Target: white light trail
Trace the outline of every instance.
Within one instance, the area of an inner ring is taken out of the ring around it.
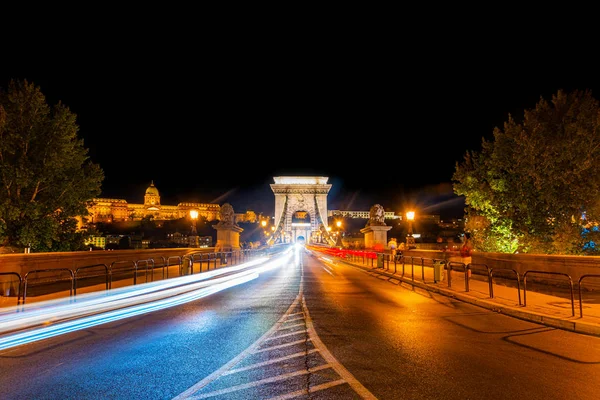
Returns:
[[[269,261],[263,258],[239,265],[192,275],[116,289],[106,292],[82,295],[68,301],[62,300],[36,303],[33,307],[22,309],[11,307],[0,310],[0,335],[0,350],[6,349],[66,333],[178,305],[198,299],[257,278],[260,273],[288,264],[294,253],[286,251],[281,256]]]
[[[24,332],[14,334],[6,337],[0,338],[0,350],[9,348],[71,332],[118,320],[178,305],[201,298],[228,288],[234,286],[247,282],[258,277],[258,273],[252,272],[243,274],[243,276],[227,280],[226,282],[212,285],[206,288],[194,290],[192,292],[180,294],[174,297],[167,298],[149,303],[116,310],[86,317]]]
[[[19,324],[25,326],[40,323],[49,323],[56,320],[120,307],[130,299],[135,299],[148,294],[154,294],[174,288],[181,287],[215,278],[221,275],[229,274],[256,266],[267,261],[265,257],[237,266],[208,271],[200,274],[183,276],[162,281],[153,282],[104,291],[78,295],[74,297],[45,301],[28,305],[7,307],[0,310],[0,333],[20,328]]]

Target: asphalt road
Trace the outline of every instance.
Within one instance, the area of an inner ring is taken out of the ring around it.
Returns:
[[[250,399],[546,399],[597,399],[600,392],[600,338],[550,328],[516,319],[445,297],[378,278],[361,269],[328,261],[302,250],[281,266],[259,274],[257,278],[195,301],[0,351],[0,399]]]

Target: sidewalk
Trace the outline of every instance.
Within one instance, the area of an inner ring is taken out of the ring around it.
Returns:
[[[556,328],[600,337],[600,292],[582,292],[581,308],[578,289],[574,289],[572,302],[570,292],[547,286],[543,288],[536,287],[536,291],[532,291],[529,284],[525,292],[522,283],[520,289],[497,283],[495,277],[493,285],[493,298],[490,297],[490,288],[486,276],[471,276],[468,282],[469,288],[467,292],[464,273],[456,270],[451,271],[451,287],[448,286],[448,270],[442,270],[442,280],[435,283],[433,268],[426,266],[422,272],[420,265],[414,265],[414,279],[412,274],[413,270],[410,265],[406,265],[402,277],[402,267],[400,263],[394,267],[393,262],[389,267],[384,264],[384,268],[379,268],[353,261],[338,259],[338,261],[361,268],[381,277],[388,279],[391,283],[398,284],[404,287],[416,287],[447,296],[517,318],[538,323]]]

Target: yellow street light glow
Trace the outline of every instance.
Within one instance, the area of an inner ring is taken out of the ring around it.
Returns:
[[[261,223],[262,226],[265,227],[267,223],[266,220],[262,220]]]
[[[196,210],[190,210],[190,217],[195,220],[196,219],[198,218],[198,211]]]
[[[412,223],[414,219],[415,215],[415,211],[407,211],[406,215],[408,222],[408,234],[406,240],[407,241],[406,246],[409,250],[413,248],[416,248],[413,233]]]

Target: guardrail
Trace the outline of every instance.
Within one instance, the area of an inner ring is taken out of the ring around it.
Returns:
[[[579,298],[580,316],[581,317],[583,317],[583,311],[582,292],[582,286],[581,282],[582,282],[584,278],[593,277],[595,277],[600,278],[600,274],[585,274],[580,277],[578,281]]]
[[[420,280],[426,284],[425,268],[434,268],[433,283],[439,283],[442,279],[436,279],[436,268],[440,266],[447,271],[448,288],[452,286],[452,272],[458,267],[464,272],[465,286],[466,293],[470,290],[469,283],[474,271],[485,273],[477,275],[487,276],[489,297],[494,299],[494,273],[502,271],[513,274],[518,297],[518,305],[526,308],[527,275],[536,273],[541,274],[561,275],[568,278],[570,291],[572,316],[575,315],[574,287],[570,275],[564,273],[534,270],[526,270],[521,277],[516,269],[506,268],[492,268],[484,264],[471,263],[467,264],[453,261],[447,262],[441,259],[407,256],[400,254],[393,258],[390,253],[361,250],[348,250],[336,248],[314,248],[314,249],[359,265],[376,269],[385,269],[389,271],[393,262],[393,274],[398,275],[398,265],[402,265],[401,278],[405,277],[405,265],[410,263],[411,269],[410,283],[415,281],[415,265],[420,267]],[[587,274],[580,277],[578,282],[580,317],[583,317],[582,281],[586,278],[600,278],[600,274]],[[523,302],[521,298],[521,280],[523,284]],[[510,278],[500,277],[504,279]]]
[[[528,270],[523,274],[524,292],[524,306],[526,306],[526,286],[527,274],[531,273],[546,274],[565,276],[568,278],[570,287],[570,292],[572,311],[572,316],[575,316],[573,286],[572,278],[566,273],[554,272],[534,270]]]
[[[76,269],[74,273],[74,295],[76,295],[77,287],[77,282],[79,278],[79,273],[81,270],[90,269],[98,267],[104,267],[105,273],[104,275],[105,277],[106,290],[109,290],[109,267],[104,264],[92,264],[94,265],[83,266]],[[83,277],[85,278],[91,278],[101,276],[96,274],[97,275],[89,275]]]
[[[17,304],[20,304],[21,288],[23,281],[21,275],[15,272],[0,272],[0,275],[11,276],[13,275],[17,277],[19,282],[17,286]],[[9,281],[9,284],[7,288],[1,287],[2,291],[1,295],[5,296],[9,296],[11,291],[11,286]],[[5,282],[2,282],[4,287]]]
[[[489,286],[491,290],[490,294],[490,298],[494,298],[493,287],[493,272],[494,270],[501,271],[506,271],[513,272],[516,276],[517,288],[519,305],[522,305],[521,301],[520,286],[520,282],[519,273],[515,269],[505,268],[489,268],[488,270],[490,286]]]
[[[144,269],[145,277],[145,283],[149,281],[148,274],[150,274],[150,281],[154,281],[154,269],[162,268],[162,279],[165,279],[165,269],[167,280],[169,276],[169,267],[178,266],[179,276],[183,275],[183,265],[186,259],[189,264],[189,273],[194,274],[193,268],[195,263],[199,263],[199,273],[203,272],[203,262],[205,261],[207,266],[206,271],[211,270],[211,261],[214,269],[243,262],[258,256],[264,252],[260,249],[246,249],[237,251],[217,252],[201,252],[189,254],[182,256],[171,256],[167,258],[160,256],[147,258],[134,261],[114,261],[108,266],[104,264],[93,264],[78,267],[74,270],[67,268],[37,269],[27,272],[23,278],[18,272],[0,272],[0,276],[13,276],[18,279],[17,290],[17,305],[26,303],[27,289],[33,282],[41,280],[42,282],[36,283],[35,287],[45,285],[47,289],[52,285],[65,280],[56,277],[57,273],[68,273],[69,279],[69,296],[76,297],[79,281],[103,278],[106,290],[112,289],[114,277],[126,275],[128,272],[132,272],[133,285],[137,284],[139,270]],[[11,285],[4,289],[7,282],[0,281],[0,295],[8,298],[11,294]],[[38,275],[44,273],[54,273],[39,279]],[[154,258],[162,260],[158,264]]]
[[[59,269],[43,269],[33,270],[26,273],[23,279],[23,304],[25,304],[26,299],[27,289],[29,274],[36,274],[36,279],[38,273],[55,272],[65,271],[69,272],[70,280],[70,296],[72,296],[74,291],[74,273],[71,269],[65,268],[61,268]]]
[[[470,267],[464,263],[460,262],[450,261],[452,262],[447,263],[448,277],[447,282],[448,280],[448,287],[451,287],[452,283],[452,270],[453,272],[455,266],[457,267],[461,267],[463,268],[465,283],[465,292],[469,292],[470,288],[469,287]]]

